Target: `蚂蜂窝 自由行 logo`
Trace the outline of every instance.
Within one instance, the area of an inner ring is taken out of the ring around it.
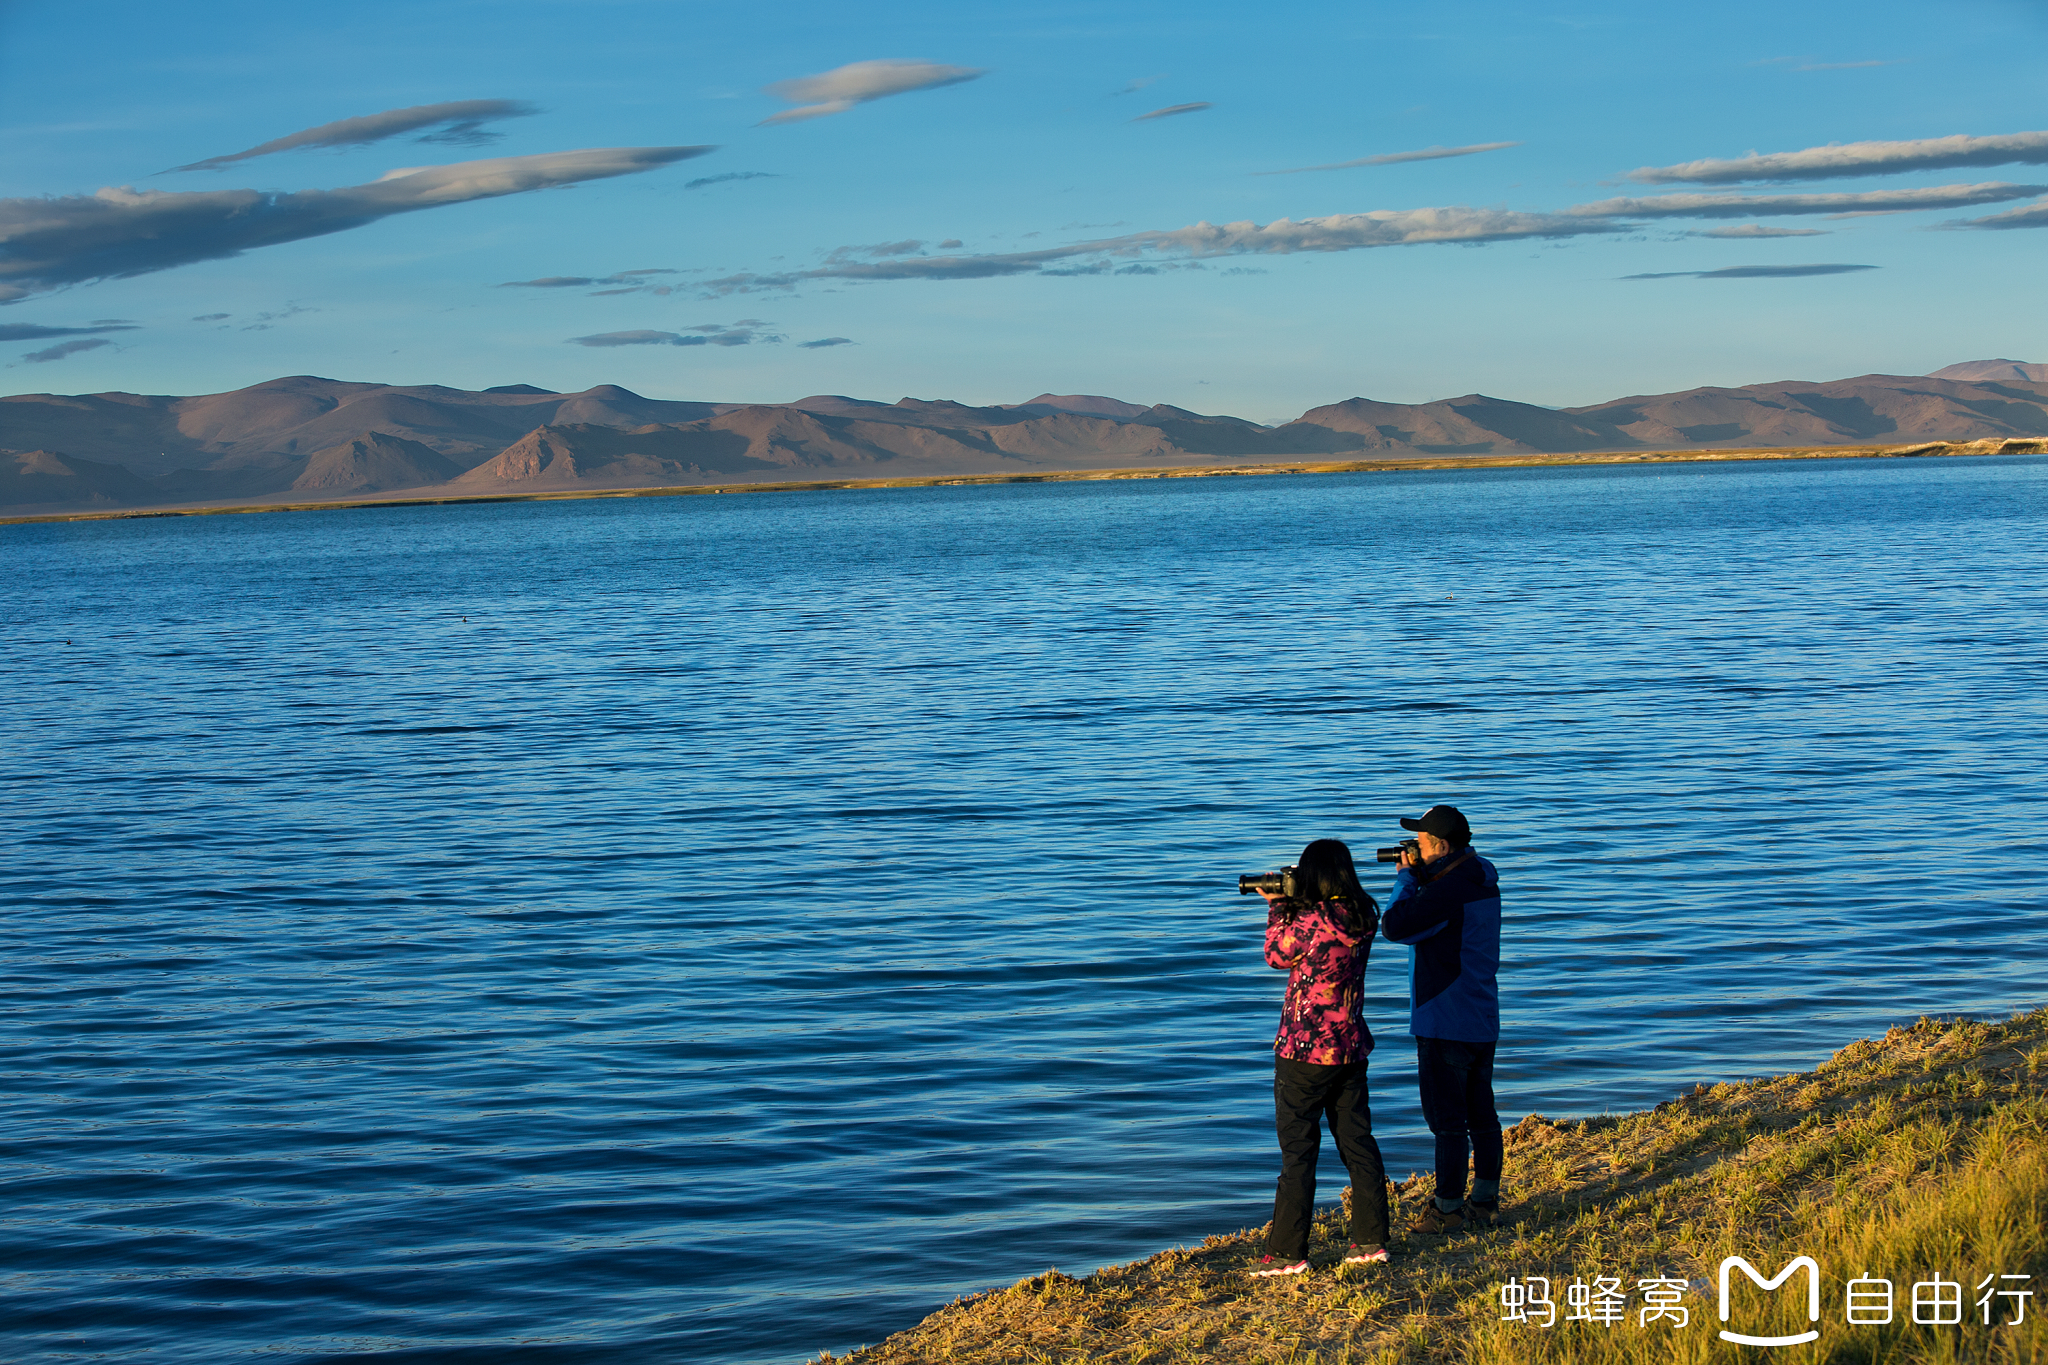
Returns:
[[[1821,1267],[1810,1257],[1800,1254],[1768,1278],[1743,1256],[1728,1256],[1718,1267],[1717,1302],[1720,1340],[1765,1348],[1817,1341],[1828,1321],[1850,1326],[1883,1326],[1904,1321],[1925,1328],[1963,1327],[1968,1320],[1984,1327],[2022,1325],[2033,1293],[2030,1274],[1992,1270],[1952,1279],[1942,1270],[1908,1283],[1903,1300],[1892,1280],[1865,1272],[1841,1285],[1838,1314],[1825,1311]],[[1545,1329],[1579,1322],[1589,1327],[1679,1330],[1692,1326],[1693,1316],[1687,1297],[1708,1284],[1669,1274],[1635,1280],[1632,1291],[1621,1275],[1574,1275],[1569,1284],[1545,1275],[1516,1275],[1497,1287],[1502,1320]],[[1769,1333],[1734,1330],[1756,1324],[1740,1321],[1731,1292],[1731,1276],[1738,1271],[1763,1295],[1790,1286],[1803,1330]],[[1562,1289],[1563,1311],[1553,1295]]]

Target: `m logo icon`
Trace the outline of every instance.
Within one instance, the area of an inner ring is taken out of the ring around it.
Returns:
[[[1719,1317],[1724,1324],[1730,1320],[1730,1270],[1739,1267],[1755,1285],[1767,1292],[1775,1289],[1803,1268],[1808,1274],[1807,1294],[1809,1321],[1816,1323],[1820,1320],[1819,1267],[1813,1259],[1803,1255],[1793,1259],[1774,1277],[1767,1280],[1744,1258],[1731,1255],[1721,1263],[1719,1274]],[[1776,1336],[1752,1336],[1724,1330],[1719,1333],[1720,1339],[1739,1344],[1770,1347],[1797,1344],[1817,1340],[1819,1333],[1817,1328],[1796,1335]]]

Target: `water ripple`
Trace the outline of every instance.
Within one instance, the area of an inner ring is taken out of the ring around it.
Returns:
[[[11,1094],[0,1159],[14,1195],[0,1222],[0,1332],[10,1360],[784,1361],[877,1338],[957,1293],[1059,1264],[1077,1270],[1265,1219],[1272,1172],[1267,1051],[1280,988],[1231,880],[1332,834],[1365,849],[1399,837],[1392,818],[1445,798],[1468,808],[1508,890],[1503,1108],[1559,1114],[1639,1107],[1692,1083],[1809,1065],[1844,1040],[1925,1011],[1996,1011],[2041,1002],[2043,825],[2045,461],[2021,458],[1179,481],[411,509],[7,527],[17,589],[5,605],[11,912],[0,926],[0,1064]],[[1378,1128],[1397,1172],[1428,1164],[1404,1035],[1405,953],[1382,944],[1367,975]]]

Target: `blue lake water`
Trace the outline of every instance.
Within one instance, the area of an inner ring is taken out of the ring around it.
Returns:
[[[2048,995],[2048,781],[2048,459],[1765,463],[1218,479],[545,503],[5,526],[6,914],[1,918],[0,1357],[13,1361],[787,1362],[881,1338],[956,1294],[1058,1266],[1074,1272],[1266,1220],[1273,1177],[1268,1048],[1284,979],[1261,962],[1262,907],[1233,884],[1330,835],[1367,852],[1432,801],[1461,804],[1505,886],[1503,1113],[1627,1111],[1695,1083],[1809,1066],[1844,1042],[1927,1012],[2003,1013]],[[1428,1166],[1405,1029],[1406,950],[1380,944],[1367,974],[1377,1124],[1396,1175]]]

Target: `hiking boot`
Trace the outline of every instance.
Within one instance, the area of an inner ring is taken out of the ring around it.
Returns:
[[[1409,1228],[1410,1234],[1441,1235],[1463,1230],[1467,1225],[1468,1219],[1462,1210],[1447,1212],[1441,1209],[1432,1201],[1421,1215]]]
[[[1287,1259],[1270,1255],[1262,1255],[1251,1265],[1249,1273],[1254,1277],[1275,1277],[1301,1274],[1309,1271],[1309,1262],[1304,1258]]]
[[[1343,1264],[1351,1265],[1358,1264],[1383,1263],[1390,1261],[1390,1254],[1384,1246],[1362,1247],[1354,1243],[1349,1248],[1343,1259]]]
[[[1497,1223],[1499,1216],[1499,1204],[1497,1200],[1468,1200],[1464,1210],[1465,1218],[1470,1225],[1477,1227],[1491,1227]]]

